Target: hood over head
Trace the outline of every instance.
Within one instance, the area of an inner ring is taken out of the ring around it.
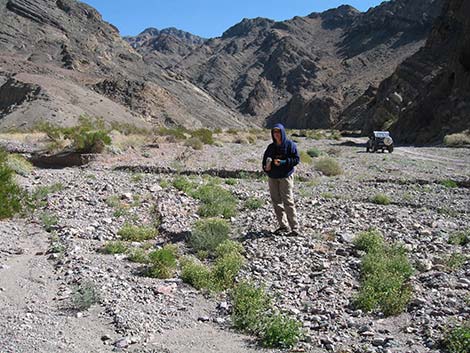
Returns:
[[[271,130],[271,134],[273,142],[276,143],[276,140],[274,139],[273,130],[275,129],[279,129],[281,132],[281,138],[282,136],[281,144],[284,144],[286,141],[286,133],[285,129],[283,125],[279,123],[276,123]]]

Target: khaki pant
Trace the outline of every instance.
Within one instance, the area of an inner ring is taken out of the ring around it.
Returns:
[[[294,203],[293,191],[294,185],[294,176],[292,175],[288,177],[279,179],[269,178],[268,182],[269,184],[269,189],[271,198],[277,219],[281,228],[288,228],[288,223],[292,231],[293,230],[298,231],[298,227],[297,216]]]

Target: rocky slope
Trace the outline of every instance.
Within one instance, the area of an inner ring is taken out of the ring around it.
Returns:
[[[425,46],[399,66],[393,74],[380,85],[377,92],[363,96],[348,109],[344,115],[344,123],[340,127],[362,129],[364,133],[381,128],[390,128],[399,141],[425,143],[442,140],[444,135],[470,129],[470,78],[470,6],[468,1],[456,0],[448,0],[445,5],[442,14],[438,19]]]
[[[70,125],[81,114],[104,117],[105,119],[142,125],[153,123],[181,124],[189,126],[239,126],[238,115],[217,102],[200,89],[182,78],[145,64],[141,56],[122,38],[115,27],[103,21],[99,13],[88,5],[72,0],[41,0],[37,1],[19,0],[0,0],[0,7],[0,81],[2,94],[0,98],[0,127],[30,126],[37,120],[49,120]]]
[[[443,1],[425,0],[418,1],[404,0],[392,0],[362,13],[349,6],[344,6],[321,13],[313,13],[306,17],[295,17],[289,21],[276,22],[265,18],[246,19],[230,28],[219,38],[210,39],[188,54],[184,45],[182,55],[176,55],[176,51],[172,49],[173,70],[180,73],[230,107],[251,116],[254,121],[270,124],[281,121],[289,127],[306,128],[321,128],[330,127],[338,121],[339,114],[362,94],[371,85],[377,85],[393,71],[399,63],[417,51],[424,43],[434,20],[440,12]],[[156,46],[153,40],[147,40],[148,44],[139,45],[138,50],[146,60],[153,62],[166,52]],[[157,40],[160,33],[150,37]]]

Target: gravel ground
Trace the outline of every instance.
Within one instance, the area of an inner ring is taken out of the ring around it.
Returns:
[[[296,138],[301,151],[314,147],[338,160],[344,171],[342,175],[329,178],[316,171],[313,164],[303,163],[297,170],[296,201],[302,232],[300,237],[273,236],[271,231],[276,228],[265,179],[238,178],[234,185],[220,184],[235,194],[240,201],[238,215],[232,218],[232,236],[243,243],[248,261],[240,276],[263,284],[276,298],[276,305],[303,322],[305,336],[296,349],[311,352],[439,352],[438,343],[445,328],[469,317],[470,261],[453,272],[444,265],[447,256],[457,252],[468,255],[470,248],[447,244],[448,237],[454,231],[470,229],[470,149],[397,147],[393,154],[367,154],[360,138],[337,141]],[[228,171],[232,170],[257,171],[267,140],[250,144],[225,143],[220,146],[205,146],[202,151],[195,151],[180,144],[161,142],[157,145],[103,155],[87,166],[52,170],[38,169],[17,179],[26,190],[33,191],[42,186],[61,184],[60,190],[49,194],[46,203],[31,216],[0,222],[0,352],[104,352],[115,351],[150,352],[276,352],[259,347],[253,337],[241,335],[230,328],[230,304],[225,293],[208,296],[185,284],[177,277],[165,281],[141,276],[142,265],[129,262],[125,255],[107,255],[97,252],[106,241],[119,239],[117,232],[128,220],[144,225],[160,220],[159,235],[149,244],[157,248],[168,242],[175,243],[181,253],[188,253],[184,240],[197,218],[198,201],[167,185],[179,171],[193,171],[192,181],[202,184],[206,170]],[[351,243],[354,235],[371,227],[379,229],[387,240],[401,242],[410,252],[410,260],[419,269],[412,278],[413,298],[405,313],[388,319],[379,314],[367,314],[353,308],[351,302],[359,287],[359,255]],[[76,310],[71,300],[77,287],[89,282],[99,293],[99,303],[84,311]],[[163,173],[135,173],[115,169],[130,166],[169,168]],[[256,210],[243,209],[244,199],[258,197],[264,204]],[[378,192],[390,196],[391,205],[377,205],[370,201]],[[55,217],[57,222],[46,233],[43,214]],[[128,206],[123,213],[109,202],[114,199]],[[460,187],[448,188],[441,183],[453,179]],[[60,253],[50,254],[52,245],[61,247]]]

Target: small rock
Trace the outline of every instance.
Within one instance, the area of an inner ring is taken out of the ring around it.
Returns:
[[[130,340],[129,342],[128,338],[124,337],[117,340],[114,344],[115,347],[118,348],[127,348],[130,344]]]
[[[202,322],[206,322],[210,321],[210,318],[207,316],[202,316],[198,318],[198,321]]]

